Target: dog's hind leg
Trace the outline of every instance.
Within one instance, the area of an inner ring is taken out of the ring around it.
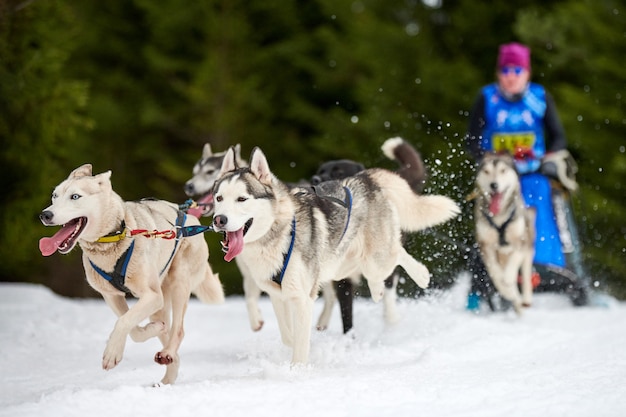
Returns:
[[[194,289],[191,291],[203,302],[209,304],[219,304],[223,303],[225,299],[223,287],[219,279],[219,274],[215,274],[207,262],[205,273],[205,276],[201,283]]]
[[[522,307],[530,307],[532,303],[533,288],[532,283],[532,266],[533,258],[532,253],[530,255],[526,255],[524,260],[522,261],[521,270],[521,275],[522,281],[521,285],[522,291]]]
[[[384,315],[384,320],[389,324],[393,324],[399,321],[399,315],[397,311],[397,307],[396,303],[397,297],[397,286],[399,278],[399,272],[394,270],[391,276],[388,277],[385,281],[385,291],[383,299]]]
[[[178,350],[184,337],[184,318],[188,304],[190,293],[190,288],[177,280],[172,281],[168,291],[171,298],[172,322],[167,343],[161,351],[156,353],[154,358],[155,362],[167,366],[166,373],[161,382],[164,384],[170,384],[174,383],[177,377],[180,364]]]
[[[323,298],[324,302],[323,309],[320,315],[316,326],[317,330],[321,331],[326,330],[330,321],[331,316],[334,305],[337,298],[335,288],[335,282],[328,282],[322,285],[322,290]]]
[[[430,273],[426,266],[414,259],[402,246],[398,258],[398,263],[407,273],[412,280],[421,288],[427,288],[430,281]]]
[[[338,282],[334,282],[333,284],[335,288],[337,299],[339,302],[341,316],[344,334],[349,332],[353,326],[353,301],[354,297],[353,282],[353,277],[344,279]]]
[[[322,286],[322,290],[324,301],[324,306],[317,323],[316,328],[321,331],[327,329],[336,300],[339,304],[344,334],[349,332],[353,326],[353,282],[352,278],[345,278],[340,280],[326,283]]]

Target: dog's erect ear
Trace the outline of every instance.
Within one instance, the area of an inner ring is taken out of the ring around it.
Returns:
[[[104,185],[108,187],[106,188],[111,188],[111,182],[110,180],[112,172],[113,171],[109,170],[108,171],[98,174],[93,177],[98,180],[98,185],[102,186]]]
[[[272,180],[272,174],[269,168],[269,165],[265,156],[259,147],[255,147],[252,151],[250,159],[250,170],[261,183],[266,184],[270,184]]]
[[[68,177],[68,179],[71,178],[76,178],[88,176],[92,176],[92,165],[90,164],[85,164],[73,170]]]
[[[493,152],[486,151],[482,156],[481,156],[479,160],[477,160],[477,171],[480,171],[485,166],[489,163],[494,161],[495,158],[496,160],[497,155]]]
[[[212,152],[210,143],[206,143],[203,148],[202,157],[204,159],[211,157],[213,154]]]
[[[238,167],[236,159],[235,149],[231,146],[226,152],[224,157],[219,175],[219,177],[223,176],[226,172],[235,171]]]
[[[241,146],[239,143],[234,146],[235,158],[236,163],[238,167],[241,167],[245,165],[241,157]]]

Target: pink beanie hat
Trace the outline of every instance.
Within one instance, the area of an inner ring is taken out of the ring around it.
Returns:
[[[517,43],[509,43],[507,44],[500,45],[499,50],[497,65],[499,69],[506,66],[520,66],[530,71],[530,50],[527,46]]]

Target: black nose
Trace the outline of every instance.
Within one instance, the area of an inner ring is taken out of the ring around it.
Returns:
[[[498,183],[494,182],[493,182],[489,184],[491,185],[490,186],[491,190],[495,192],[498,191]]]
[[[193,184],[189,183],[187,183],[186,185],[185,183],[184,189],[185,193],[189,196],[191,196],[195,194],[195,188]]]
[[[227,218],[225,215],[216,215],[218,216],[214,216],[213,223],[215,227],[225,227],[227,223],[228,219]]]
[[[51,223],[54,215],[51,211],[45,210],[47,211],[43,211],[39,216],[40,220],[45,224]]]

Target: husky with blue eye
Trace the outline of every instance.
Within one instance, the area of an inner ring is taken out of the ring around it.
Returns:
[[[199,220],[180,211],[178,205],[166,201],[149,199],[136,201],[124,201],[112,188],[110,170],[93,176],[91,164],[86,164],[71,172],[69,176],[54,189],[52,203],[39,216],[45,226],[63,226],[54,236],[40,239],[41,254],[48,257],[56,252],[67,254],[78,244],[82,249],[84,269],[88,283],[101,294],[118,319],[109,338],[103,355],[102,366],[106,371],[114,368],[122,359],[128,335],[137,343],[157,336],[164,346],[154,357],[155,362],[166,366],[166,372],[160,383],[171,384],[176,380],[180,364],[178,350],[184,335],[183,320],[191,292],[206,303],[219,303],[224,301],[224,293],[217,275],[213,273],[208,263],[209,252],[207,243],[202,235],[184,237],[181,231],[194,229],[199,226]],[[140,230],[151,231],[172,231],[171,239],[150,238],[132,233]],[[125,299],[128,294],[137,297],[137,302],[130,307]],[[139,326],[145,320],[149,320],[148,324]]]

